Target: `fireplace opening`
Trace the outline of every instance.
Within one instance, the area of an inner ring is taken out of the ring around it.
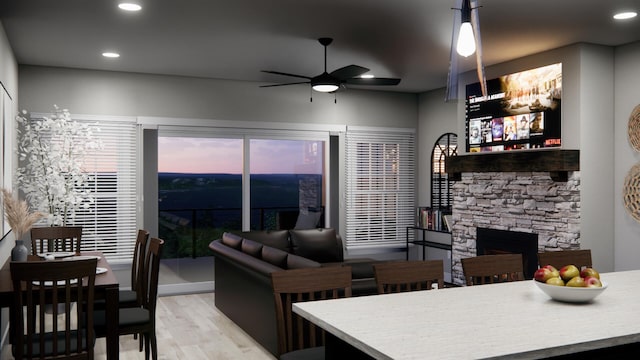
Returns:
[[[522,254],[523,260],[523,266],[525,279],[532,279],[537,267],[538,235],[535,233],[530,233],[502,230],[483,228],[478,227],[476,234],[476,254],[479,255],[518,253]]]

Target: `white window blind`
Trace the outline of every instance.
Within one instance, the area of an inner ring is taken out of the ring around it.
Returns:
[[[91,189],[95,197],[95,202],[89,210],[77,212],[73,225],[83,227],[82,244],[81,249],[87,251],[100,251],[111,261],[127,261],[132,258],[137,228],[137,168],[136,164],[137,148],[137,127],[135,119],[99,119],[86,120],[73,118],[77,121],[87,121],[98,124],[100,131],[95,134],[101,139],[103,146],[101,150],[85,159],[86,170],[92,177]]]
[[[347,248],[357,248],[405,244],[406,227],[414,225],[415,209],[415,135],[412,130],[396,129],[371,130],[367,129],[348,129],[345,137],[346,151],[346,224],[345,235]]]
[[[81,246],[82,251],[101,251],[111,262],[130,261],[132,257],[138,225],[137,220],[137,154],[138,132],[135,118],[121,117],[72,115],[72,119],[77,122],[95,125],[100,130],[93,133],[95,138],[99,138],[102,144],[102,149],[83,154],[84,171],[91,176],[90,190],[93,194],[95,202],[86,209],[82,208],[75,211],[75,215],[66,225],[73,226],[83,226]],[[32,114],[32,118],[42,118],[42,114]],[[48,138],[45,133],[42,138]]]

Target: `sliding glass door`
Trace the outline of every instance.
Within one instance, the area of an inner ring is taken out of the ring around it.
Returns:
[[[325,188],[324,183],[324,141],[299,140],[250,139],[250,202],[251,214],[250,228],[254,230],[271,229],[291,229],[297,226],[315,227],[321,223],[324,207]]]
[[[275,229],[291,229],[297,226],[311,228],[324,225],[325,213],[327,209],[326,192],[328,187],[325,180],[326,138],[318,135],[280,134],[271,136],[240,130],[233,132],[210,129],[204,132],[160,131],[158,138],[158,235],[166,241],[163,259],[164,270],[161,279],[161,284],[171,284],[213,281],[213,263],[208,244],[228,231]]]

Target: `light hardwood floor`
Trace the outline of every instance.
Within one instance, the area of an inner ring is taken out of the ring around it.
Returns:
[[[196,294],[160,297],[158,301],[157,318],[158,358],[164,360],[230,359],[271,360],[276,359],[224,315],[214,307],[214,293]],[[120,360],[144,359],[144,352],[138,352],[138,340],[134,340],[132,336],[120,336]],[[104,339],[98,339],[95,348],[95,359],[106,359]],[[9,346],[4,347],[0,359],[5,360],[13,359]]]

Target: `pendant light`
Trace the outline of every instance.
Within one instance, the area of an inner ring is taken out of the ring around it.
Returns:
[[[471,23],[471,9],[470,0],[463,0],[461,11],[461,24],[456,47],[458,53],[462,56],[467,57],[473,54],[476,50],[476,41],[474,35],[473,29]]]

